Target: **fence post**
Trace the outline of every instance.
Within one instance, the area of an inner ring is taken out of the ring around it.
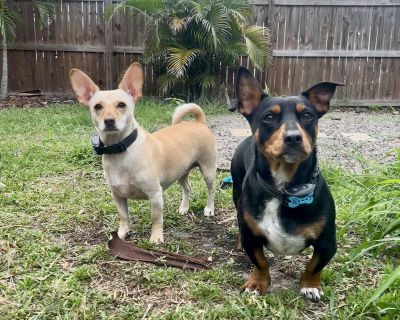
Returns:
[[[112,32],[113,26],[112,22],[105,18],[104,22],[105,26],[105,49],[104,53],[105,73],[105,82],[106,90],[110,90],[113,89],[113,36]],[[112,6],[112,0],[104,0],[104,7],[106,12],[107,7]]]

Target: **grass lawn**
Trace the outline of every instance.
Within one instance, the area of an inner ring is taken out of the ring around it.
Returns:
[[[201,215],[206,199],[206,188],[198,171],[191,174],[192,195],[190,213],[184,216],[177,214],[182,192],[176,183],[164,194],[166,243],[163,249],[205,257],[212,257],[215,266],[209,271],[193,272],[119,260],[109,254],[106,245],[109,234],[118,228],[117,211],[103,177],[100,158],[93,154],[89,140],[94,130],[87,109],[81,106],[56,105],[49,108],[1,110],[0,116],[0,319],[284,319],[400,319],[400,280],[395,281],[379,298],[365,307],[377,287],[391,276],[399,263],[399,232],[395,225],[385,233],[393,222],[400,223],[400,185],[382,181],[400,178],[400,164],[381,166],[366,163],[364,175],[356,176],[323,163],[323,170],[336,200],[338,215],[338,253],[323,273],[325,297],[321,303],[316,304],[306,301],[298,295],[298,284],[309,250],[299,257],[271,259],[272,279],[271,293],[262,297],[238,293],[250,271],[250,265],[243,254],[234,250],[237,235],[236,216],[231,199],[231,190],[218,190],[216,194],[216,217],[206,218]],[[147,201],[136,202],[130,201],[131,223],[130,241],[136,241],[140,246],[149,247],[150,221],[149,205]],[[171,121],[173,107],[145,100],[136,109],[136,119],[148,129],[153,130]],[[223,109],[210,105],[206,110],[209,116],[221,113]],[[380,244],[375,249],[365,250],[369,244]],[[220,172],[217,180],[226,176],[227,172]],[[385,242],[375,242],[384,236]],[[362,248],[355,250],[362,243]]]

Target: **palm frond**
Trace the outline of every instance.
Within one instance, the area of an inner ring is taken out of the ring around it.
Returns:
[[[197,27],[191,26],[188,32],[196,44],[199,46],[205,47],[213,50],[213,42],[209,32],[203,28],[199,28]]]
[[[49,25],[55,21],[55,5],[53,0],[44,0],[40,1],[36,0],[37,1],[33,1],[33,3],[38,14],[37,16],[37,20],[36,20],[40,28],[42,29]]]
[[[161,39],[160,32],[160,25],[162,25],[163,18],[164,18],[162,14],[158,13],[153,15],[146,21],[145,26],[145,40],[147,48],[151,51],[158,50],[160,46]]]
[[[181,47],[169,47],[168,66],[168,73],[177,77],[182,77],[193,62],[197,58],[202,54],[201,50],[196,48],[194,49],[189,49]]]
[[[168,91],[174,88],[175,84],[176,85],[183,80],[180,78],[168,73],[166,73],[160,75],[157,80],[157,86],[163,95],[167,94]]]
[[[204,90],[208,89],[213,88],[217,85],[217,79],[215,75],[207,73],[202,73],[195,78],[195,83],[196,83]]]
[[[251,8],[248,2],[244,2],[240,0],[239,1],[221,0],[221,4],[222,6],[226,11],[233,19],[238,24],[243,25],[248,21],[251,16]]]
[[[222,6],[218,5],[213,5],[211,9],[206,18],[209,22],[211,29],[212,36],[215,50],[219,44],[225,44],[230,34],[230,23],[229,25],[230,20],[229,16]]]
[[[225,44],[230,34],[230,18],[228,13],[219,1],[207,1],[199,2],[189,1],[190,5],[190,11],[193,16],[194,20],[197,24],[193,26],[196,30],[198,36],[197,39],[201,40],[203,44],[208,46],[212,43],[212,47],[215,51],[219,44]]]
[[[187,28],[188,24],[192,21],[191,17],[183,17],[181,18],[176,15],[177,14],[172,14],[169,18],[169,26],[171,30],[175,33],[183,30]]]
[[[11,10],[7,5],[5,1],[1,1],[0,4],[0,32],[1,36],[6,38],[7,43],[13,42],[16,36],[16,29],[17,21],[21,18],[18,12]]]
[[[240,42],[233,42],[229,45],[225,46],[219,46],[218,50],[216,52],[216,59],[226,66],[234,66],[235,62],[241,55],[245,55],[247,53],[245,44]]]
[[[209,3],[206,3],[204,0],[202,4],[200,1],[186,0],[182,0],[181,3],[186,9],[187,7],[188,12],[193,16],[204,14],[205,11],[209,9]]]
[[[268,29],[261,26],[248,26],[243,28],[242,32],[245,40],[247,54],[256,67],[261,70],[268,64],[268,60],[271,55],[269,53],[269,40],[270,38]]]

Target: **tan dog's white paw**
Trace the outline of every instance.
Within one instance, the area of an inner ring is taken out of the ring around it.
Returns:
[[[152,233],[149,242],[155,244],[159,244],[164,243],[164,237],[162,232],[160,233],[156,232],[158,233],[153,232],[155,233]]]
[[[204,210],[204,216],[210,217],[208,216],[214,216],[214,209],[208,208],[210,207],[205,207]]]
[[[127,235],[129,228],[128,226],[122,226],[124,227],[119,227],[118,233],[118,237],[121,239],[125,239],[126,235]]]
[[[321,288],[310,288],[304,287],[303,289],[302,287],[300,292],[305,298],[314,302],[316,302],[320,301],[320,300],[324,294]]]
[[[188,207],[184,206],[180,206],[178,212],[182,215],[187,214],[189,210],[189,207],[187,206]]]

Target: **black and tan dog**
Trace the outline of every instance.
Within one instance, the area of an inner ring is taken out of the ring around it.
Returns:
[[[321,270],[329,262],[336,252],[335,208],[333,199],[327,185],[318,169],[316,149],[316,141],[318,129],[318,120],[329,110],[330,100],[339,84],[328,82],[319,83],[298,96],[284,97],[271,97],[264,94],[258,82],[246,68],[240,67],[236,76],[236,88],[239,112],[244,115],[250,124],[253,135],[243,141],[236,150],[231,165],[233,184],[233,198],[238,214],[241,245],[255,266],[253,273],[243,287],[246,291],[263,293],[267,291],[270,282],[269,267],[263,251],[264,246],[277,255],[291,255],[298,254],[309,246],[313,246],[314,252],[301,278],[301,293],[310,300],[318,301],[323,294],[320,279]]]

